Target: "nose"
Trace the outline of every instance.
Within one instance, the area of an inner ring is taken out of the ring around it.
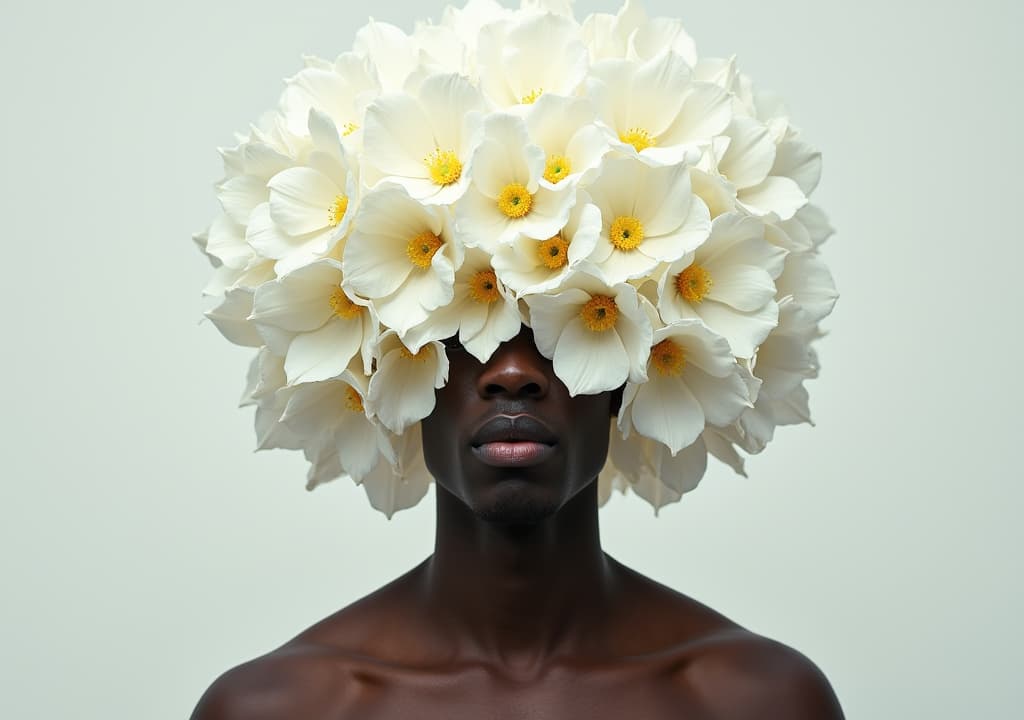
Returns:
[[[482,398],[491,399],[500,397],[540,399],[548,394],[550,383],[549,376],[550,362],[540,354],[534,344],[532,333],[529,329],[524,327],[517,337],[503,343],[498,347],[485,365],[477,380],[478,392]]]

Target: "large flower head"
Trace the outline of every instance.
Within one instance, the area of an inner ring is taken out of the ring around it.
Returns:
[[[432,75],[419,83],[415,94],[391,93],[380,96],[367,109],[364,136],[364,180],[370,188],[385,182],[401,184],[414,199],[429,204],[451,204],[464,193],[470,181],[469,163],[479,139],[485,103],[478,89],[461,75]]]
[[[344,286],[353,294],[370,300],[383,323],[401,333],[427,319],[428,313],[452,301],[455,272],[464,259],[461,245],[453,238],[447,212],[442,208],[418,203],[400,186],[384,186],[366,196],[356,223],[357,228],[346,245],[343,258]]]
[[[735,58],[702,58],[679,18],[648,17],[638,0],[625,0],[616,14],[596,13],[577,22],[571,0],[519,0],[513,10],[497,0],[468,0],[462,8],[445,7],[439,21],[395,24],[371,20],[356,31],[352,48],[331,62],[311,57],[286,83],[276,109],[261,115],[234,147],[221,149],[225,176],[216,186],[221,213],[194,241],[213,266],[207,317],[230,342],[256,349],[242,404],[255,406],[257,447],[301,450],[310,464],[307,488],[347,476],[363,487],[372,506],[388,515],[419,502],[432,480],[423,458],[422,424],[448,380],[450,351],[456,375],[439,412],[471,369],[494,367],[506,349],[528,350],[545,383],[558,376],[560,397],[620,392],[621,408],[610,424],[610,454],[599,476],[599,500],[630,490],[658,508],[680,499],[703,475],[709,454],[743,474],[745,453],[761,452],[779,426],[810,420],[804,380],[817,375],[816,342],[836,300],[835,286],[819,252],[833,230],[823,212],[809,200],[820,178],[821,160],[776,96],[756,89]],[[537,352],[518,346],[532,337]]]

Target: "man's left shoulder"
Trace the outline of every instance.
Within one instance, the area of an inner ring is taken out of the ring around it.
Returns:
[[[699,695],[702,703],[712,711],[715,717],[744,719],[777,718],[788,720],[842,720],[843,714],[831,685],[821,670],[807,657],[790,646],[738,628],[714,634],[704,640],[678,677],[687,692]]]

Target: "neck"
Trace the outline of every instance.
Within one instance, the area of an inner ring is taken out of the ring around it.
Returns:
[[[613,583],[609,560],[601,549],[597,513],[597,481],[589,483],[557,512],[534,525],[509,526],[481,520],[461,501],[438,485],[436,550],[428,562],[423,578],[424,605],[460,646],[457,651],[509,667],[528,670],[543,665],[548,658],[592,647],[600,629],[605,626]]]

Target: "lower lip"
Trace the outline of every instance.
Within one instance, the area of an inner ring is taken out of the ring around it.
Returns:
[[[474,452],[485,464],[496,467],[529,467],[543,462],[555,450],[553,446],[535,442],[491,442],[474,447]]]

